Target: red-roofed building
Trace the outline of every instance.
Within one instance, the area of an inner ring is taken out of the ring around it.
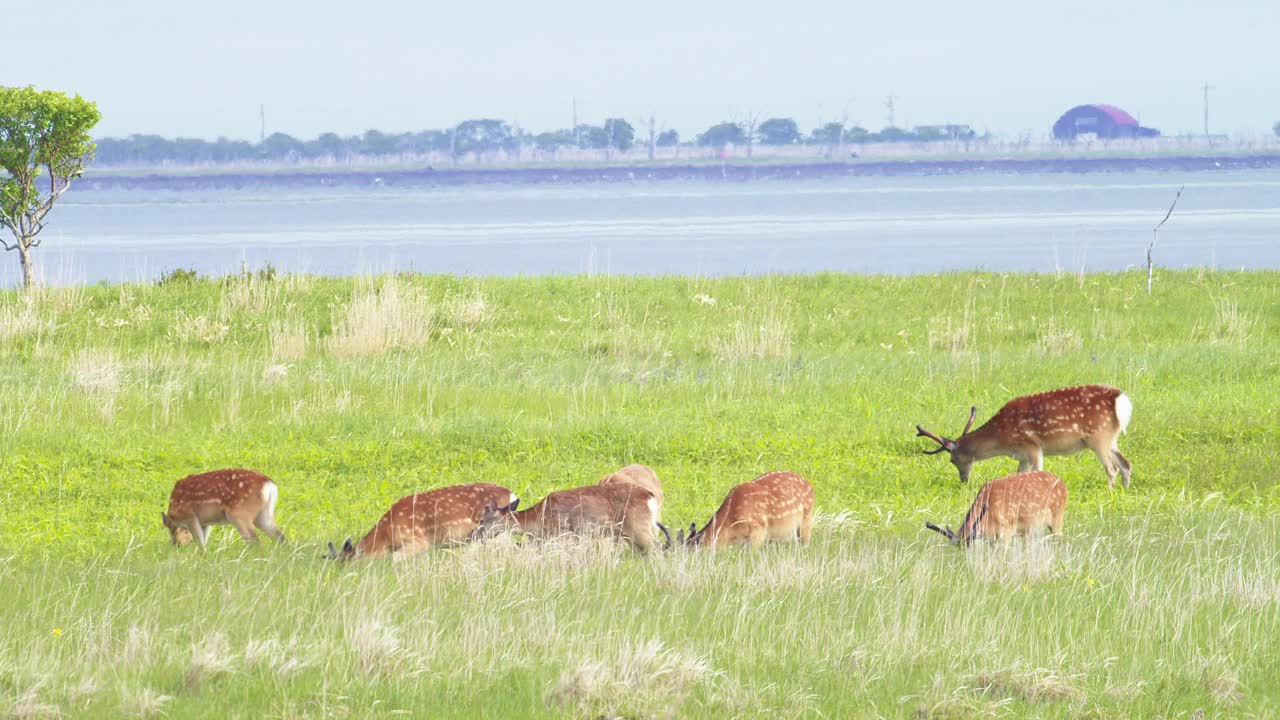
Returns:
[[[1160,135],[1158,130],[1141,126],[1130,114],[1115,106],[1103,104],[1078,105],[1064,113],[1053,126],[1053,134],[1056,139],[1071,140],[1082,134],[1093,134],[1103,139],[1120,138],[1153,137]]]

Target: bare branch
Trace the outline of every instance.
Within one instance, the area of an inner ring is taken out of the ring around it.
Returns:
[[[1171,215],[1178,201],[1185,186],[1180,186],[1166,214],[1153,230],[1153,238],[1148,248],[1147,255],[1147,268],[1148,272],[1147,283],[1147,290],[1149,297],[1152,291],[1153,271],[1153,252],[1158,240],[1158,231],[1167,221]]]

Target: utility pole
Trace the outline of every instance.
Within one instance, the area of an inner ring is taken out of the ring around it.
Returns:
[[[888,111],[889,127],[896,127],[895,122],[895,105],[896,97],[892,92],[884,99],[884,104]]]
[[[260,144],[265,142],[265,104],[260,104]]]
[[[1211,87],[1207,82],[1202,86],[1203,94],[1204,135],[1207,139],[1209,135],[1209,91]]]

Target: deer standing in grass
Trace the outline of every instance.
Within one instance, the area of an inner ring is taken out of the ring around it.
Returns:
[[[651,491],[626,481],[553,492],[533,507],[521,511],[493,506],[487,508],[481,526],[481,533],[497,528],[518,530],[536,537],[550,537],[563,534],[586,535],[607,535],[628,541],[638,550],[643,552],[659,547],[656,534],[660,531],[670,545],[670,533],[658,520],[659,500]]]
[[[795,540],[806,545],[810,542],[814,507],[814,491],[810,483],[800,475],[789,471],[768,472],[733,488],[709,522],[700,531],[691,523],[687,539],[681,530],[677,541],[690,545],[704,545],[716,549],[732,544],[746,542],[756,549],[768,539]]]
[[[255,526],[275,538],[277,542],[285,542],[285,537],[275,523],[274,510],[278,495],[278,488],[272,480],[261,473],[245,469],[224,469],[184,477],[176,483],[171,493],[168,511],[162,513],[162,520],[176,546],[185,544],[187,535],[196,540],[202,549],[206,547],[210,526],[214,524],[231,524],[247,542],[256,541]]]
[[[662,485],[655,471],[647,466],[640,464],[631,464],[602,478],[598,484],[603,485],[631,484],[642,488],[653,494],[657,501],[657,508],[655,512],[655,520],[660,520],[661,510],[664,500]]]
[[[330,557],[348,559],[357,555],[374,557],[397,551],[411,552],[445,544],[457,544],[467,541],[477,529],[487,507],[499,505],[505,509],[514,510],[520,500],[508,489],[491,483],[474,483],[446,487],[401,498],[382,516],[371,531],[355,546],[348,537],[340,552],[329,543]]]
[[[1117,447],[1118,436],[1125,431],[1131,417],[1133,406],[1128,396],[1117,388],[1101,385],[1088,385],[1061,389],[1015,398],[1007,403],[981,427],[970,433],[978,408],[973,407],[964,431],[954,440],[932,433],[917,424],[917,436],[929,437],[940,445],[937,449],[925,452],[932,455],[947,450],[963,482],[967,482],[974,462],[996,456],[1007,456],[1017,460],[1019,471],[1042,470],[1044,455],[1069,455],[1088,449],[1094,452],[1107,473],[1109,486],[1114,488],[1116,475],[1121,474],[1124,488],[1130,485],[1132,466]]]
[[[967,546],[979,538],[997,538],[1003,540],[1015,534],[1026,534],[1046,527],[1051,534],[1062,533],[1064,511],[1067,499],[1067,491],[1061,479],[1049,472],[1032,470],[992,480],[981,487],[958,532],[953,532],[949,526],[945,529],[926,521],[926,527],[943,535],[955,544]]]

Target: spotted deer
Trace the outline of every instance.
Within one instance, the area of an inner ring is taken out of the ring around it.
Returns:
[[[656,533],[661,532],[669,547],[671,539],[666,527],[658,521],[659,501],[651,491],[631,483],[610,483],[554,492],[532,507],[517,512],[511,507],[504,508],[490,505],[481,524],[481,534],[499,530],[517,530],[536,537],[551,537],[564,534],[583,535],[605,535],[628,541],[638,550],[643,552],[659,547]]]
[[[513,511],[520,500],[508,489],[491,483],[474,483],[445,487],[401,498],[386,512],[358,544],[353,545],[349,537],[340,551],[329,543],[330,558],[350,559],[356,556],[375,557],[394,552],[413,552],[439,545],[458,544],[467,541],[478,528],[487,507],[500,506]]]
[[[183,545],[194,539],[202,549],[206,547],[210,526],[216,524],[231,524],[247,542],[256,541],[255,526],[275,538],[276,542],[285,542],[285,537],[275,523],[274,510],[278,495],[278,487],[270,478],[258,472],[245,469],[223,469],[188,476],[178,481],[171,492],[168,511],[162,513],[163,524],[169,531],[174,545]]]
[[[678,542],[688,545],[703,545],[716,549],[735,543],[748,542],[754,548],[759,547],[766,539],[787,540],[797,539],[806,546],[810,541],[814,506],[814,491],[810,483],[800,475],[790,471],[776,471],[764,474],[731,490],[711,520],[700,531],[691,523],[687,539],[681,530],[678,534]]]
[[[642,488],[653,494],[657,501],[657,509],[655,513],[655,520],[660,520],[661,510],[664,500],[661,482],[653,469],[641,464],[631,464],[605,476],[599,481],[599,485],[631,484]]]
[[[953,532],[949,526],[945,529],[926,521],[926,527],[943,535],[955,544],[967,546],[980,538],[994,538],[1003,540],[1015,534],[1025,534],[1047,528],[1050,533],[1057,534],[1062,532],[1064,511],[1067,500],[1067,492],[1062,480],[1050,472],[1031,470],[992,480],[981,487],[958,532]]]
[[[981,427],[970,433],[978,408],[973,407],[964,431],[954,440],[933,433],[917,425],[917,436],[930,438],[940,444],[937,449],[924,451],[927,455],[947,451],[963,482],[967,482],[974,462],[997,456],[1007,456],[1017,460],[1019,471],[1042,470],[1044,455],[1069,455],[1088,449],[1096,454],[1108,476],[1109,486],[1114,488],[1116,474],[1121,474],[1124,488],[1130,485],[1132,466],[1117,447],[1118,438],[1130,421],[1133,407],[1130,398],[1117,388],[1101,385],[1087,385],[1060,389],[1016,398],[1007,403]]]

